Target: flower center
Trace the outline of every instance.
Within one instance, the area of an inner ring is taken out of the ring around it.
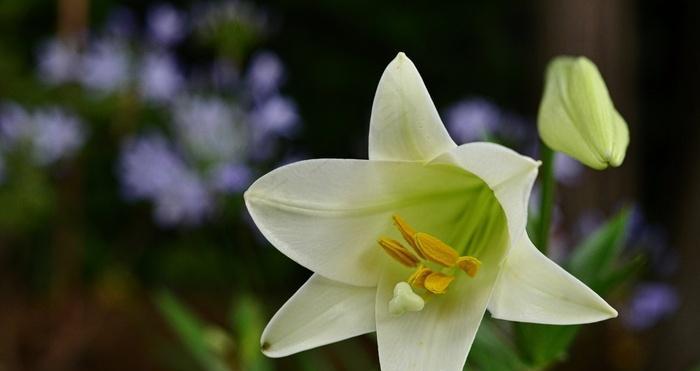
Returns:
[[[421,311],[423,307],[422,299],[434,294],[438,295],[445,294],[452,281],[456,279],[460,270],[471,277],[475,277],[481,265],[481,261],[473,256],[460,256],[456,250],[438,238],[427,233],[417,232],[400,216],[394,214],[393,219],[395,225],[408,245],[412,248],[413,252],[408,249],[399,241],[386,237],[379,238],[378,243],[391,258],[403,265],[415,269],[405,282],[399,282],[394,289],[394,296],[389,304],[389,309],[392,314],[400,315],[407,311]],[[418,299],[422,300],[418,306]],[[417,294],[412,290],[416,290]]]

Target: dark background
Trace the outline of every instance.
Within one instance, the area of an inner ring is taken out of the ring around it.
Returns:
[[[576,343],[570,359],[558,368],[564,370],[688,370],[700,362],[700,303],[698,270],[700,233],[700,76],[700,3],[629,0],[402,2],[396,1],[256,1],[272,18],[270,33],[256,48],[274,50],[286,64],[288,76],[284,92],[295,99],[305,126],[292,144],[308,157],[366,158],[369,114],[376,85],[385,66],[401,50],[416,63],[439,110],[465,97],[482,96],[528,119],[533,130],[547,61],[556,54],[585,55],[598,64],[615,104],[630,125],[631,143],[623,167],[602,172],[587,170],[579,185],[562,188],[558,196],[566,224],[571,225],[585,210],[596,209],[610,216],[623,204],[636,204],[651,224],[662,227],[680,264],[672,275],[663,279],[676,286],[681,304],[676,313],[652,329],[639,333],[628,332],[615,320],[589,326]],[[97,141],[56,186],[65,196],[60,207],[28,235],[26,231],[6,232],[0,238],[0,370],[141,369],[171,369],[160,361],[174,350],[153,345],[152,337],[173,338],[150,301],[151,292],[166,286],[181,295],[199,315],[218,323],[225,322],[228,300],[242,292],[257,294],[263,324],[309,274],[260,241],[243,221],[220,221],[209,227],[192,230],[161,230],[150,224],[148,207],[92,202],[96,199],[118,199],[113,176],[74,169],[93,168],[117,146],[107,133],[95,130]],[[36,47],[47,35],[98,26],[117,4],[143,13],[150,4],[135,2],[89,1],[83,24],[72,22],[56,2],[4,0],[0,4],[0,58],[5,76],[0,76],[0,98],[39,103],[49,98],[26,87],[22,78],[31,71]],[[371,341],[362,338],[348,348],[336,345],[307,353],[327,360],[323,367],[340,370],[348,352],[362,352],[371,364],[375,361]],[[185,58],[202,58],[200,52],[183,44],[181,52]],[[59,3],[70,8],[86,2],[66,0]],[[278,369],[292,369],[291,360],[281,360]],[[612,302],[622,306],[625,296],[621,293]],[[185,9],[192,4],[179,1],[175,4]],[[256,268],[238,269],[251,261]]]

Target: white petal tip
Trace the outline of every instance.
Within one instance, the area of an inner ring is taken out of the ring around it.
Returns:
[[[269,351],[271,344],[265,341],[261,341],[261,343],[260,348],[262,353],[269,357],[270,356]]]
[[[395,58],[398,62],[399,61],[407,60],[408,58],[404,52],[399,52]]]
[[[608,309],[608,319],[615,318],[619,317],[618,316],[618,313],[614,308],[610,307]]]
[[[288,352],[280,351],[279,349],[275,349],[269,341],[261,339],[260,349],[261,351],[266,357],[271,358],[279,358],[287,356],[291,354],[293,354],[293,352]]]

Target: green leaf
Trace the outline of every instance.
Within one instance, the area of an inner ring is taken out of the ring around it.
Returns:
[[[499,333],[499,328],[493,321],[485,318],[481,324],[469,355],[465,370],[494,371],[517,371],[529,369],[519,357],[512,344],[507,341],[506,337]]]
[[[573,253],[566,266],[567,270],[586,284],[599,294],[601,294],[600,290],[605,286],[605,282],[609,276],[615,272],[615,263],[619,257],[623,248],[627,232],[631,211],[626,208],[619,212],[617,216],[601,227],[576,248]]]
[[[525,323],[516,323],[514,326],[516,345],[521,352],[526,363],[531,366],[537,368],[543,367],[552,363],[564,360],[567,355],[567,351],[575,338],[580,328],[580,325],[549,325]]]
[[[210,347],[206,340],[206,330],[198,318],[191,312],[175,297],[166,290],[156,295],[155,300],[157,305],[167,322],[174,330],[182,343],[204,370],[211,371],[226,371],[230,369],[212,352]]]
[[[232,304],[230,315],[231,323],[237,338],[237,344],[239,344],[238,355],[241,369],[255,371],[268,371],[273,369],[271,361],[263,355],[260,349],[260,337],[265,324],[265,319],[260,315],[264,312],[261,305],[253,296],[248,295],[244,295]]]
[[[568,271],[585,283],[600,295],[604,296],[639,272],[643,265],[644,259],[637,257],[623,264],[619,263],[628,231],[629,220],[631,213],[629,209],[623,209],[612,219],[593,233],[578,246],[565,266]],[[516,323],[514,327],[517,346],[526,362],[532,367],[543,367],[565,359],[567,355],[567,351],[573,342],[580,328],[578,325],[564,326],[521,323]]]

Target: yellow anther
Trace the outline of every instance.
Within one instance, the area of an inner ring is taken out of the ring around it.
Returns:
[[[438,272],[433,272],[427,276],[424,282],[424,287],[429,291],[436,294],[444,294],[448,287],[455,277]]]
[[[402,264],[408,267],[416,267],[419,261],[419,259],[409,251],[399,242],[395,240],[388,238],[384,237],[378,240],[379,245],[382,247],[387,254]]]
[[[469,256],[462,256],[457,259],[457,266],[471,277],[475,277],[481,265],[481,261],[475,257]]]
[[[416,233],[414,229],[402,218],[398,215],[393,215],[392,218],[396,227],[402,235],[406,241],[421,258],[425,259],[421,252],[417,247],[416,242],[414,237]]]
[[[426,233],[419,232],[415,234],[415,240],[418,249],[426,259],[450,268],[455,265],[459,256],[459,254],[451,247],[439,239]]]
[[[419,265],[415,272],[408,278],[408,283],[412,286],[418,288],[425,288],[424,284],[425,280],[433,271],[428,268],[424,267],[423,265]]]

